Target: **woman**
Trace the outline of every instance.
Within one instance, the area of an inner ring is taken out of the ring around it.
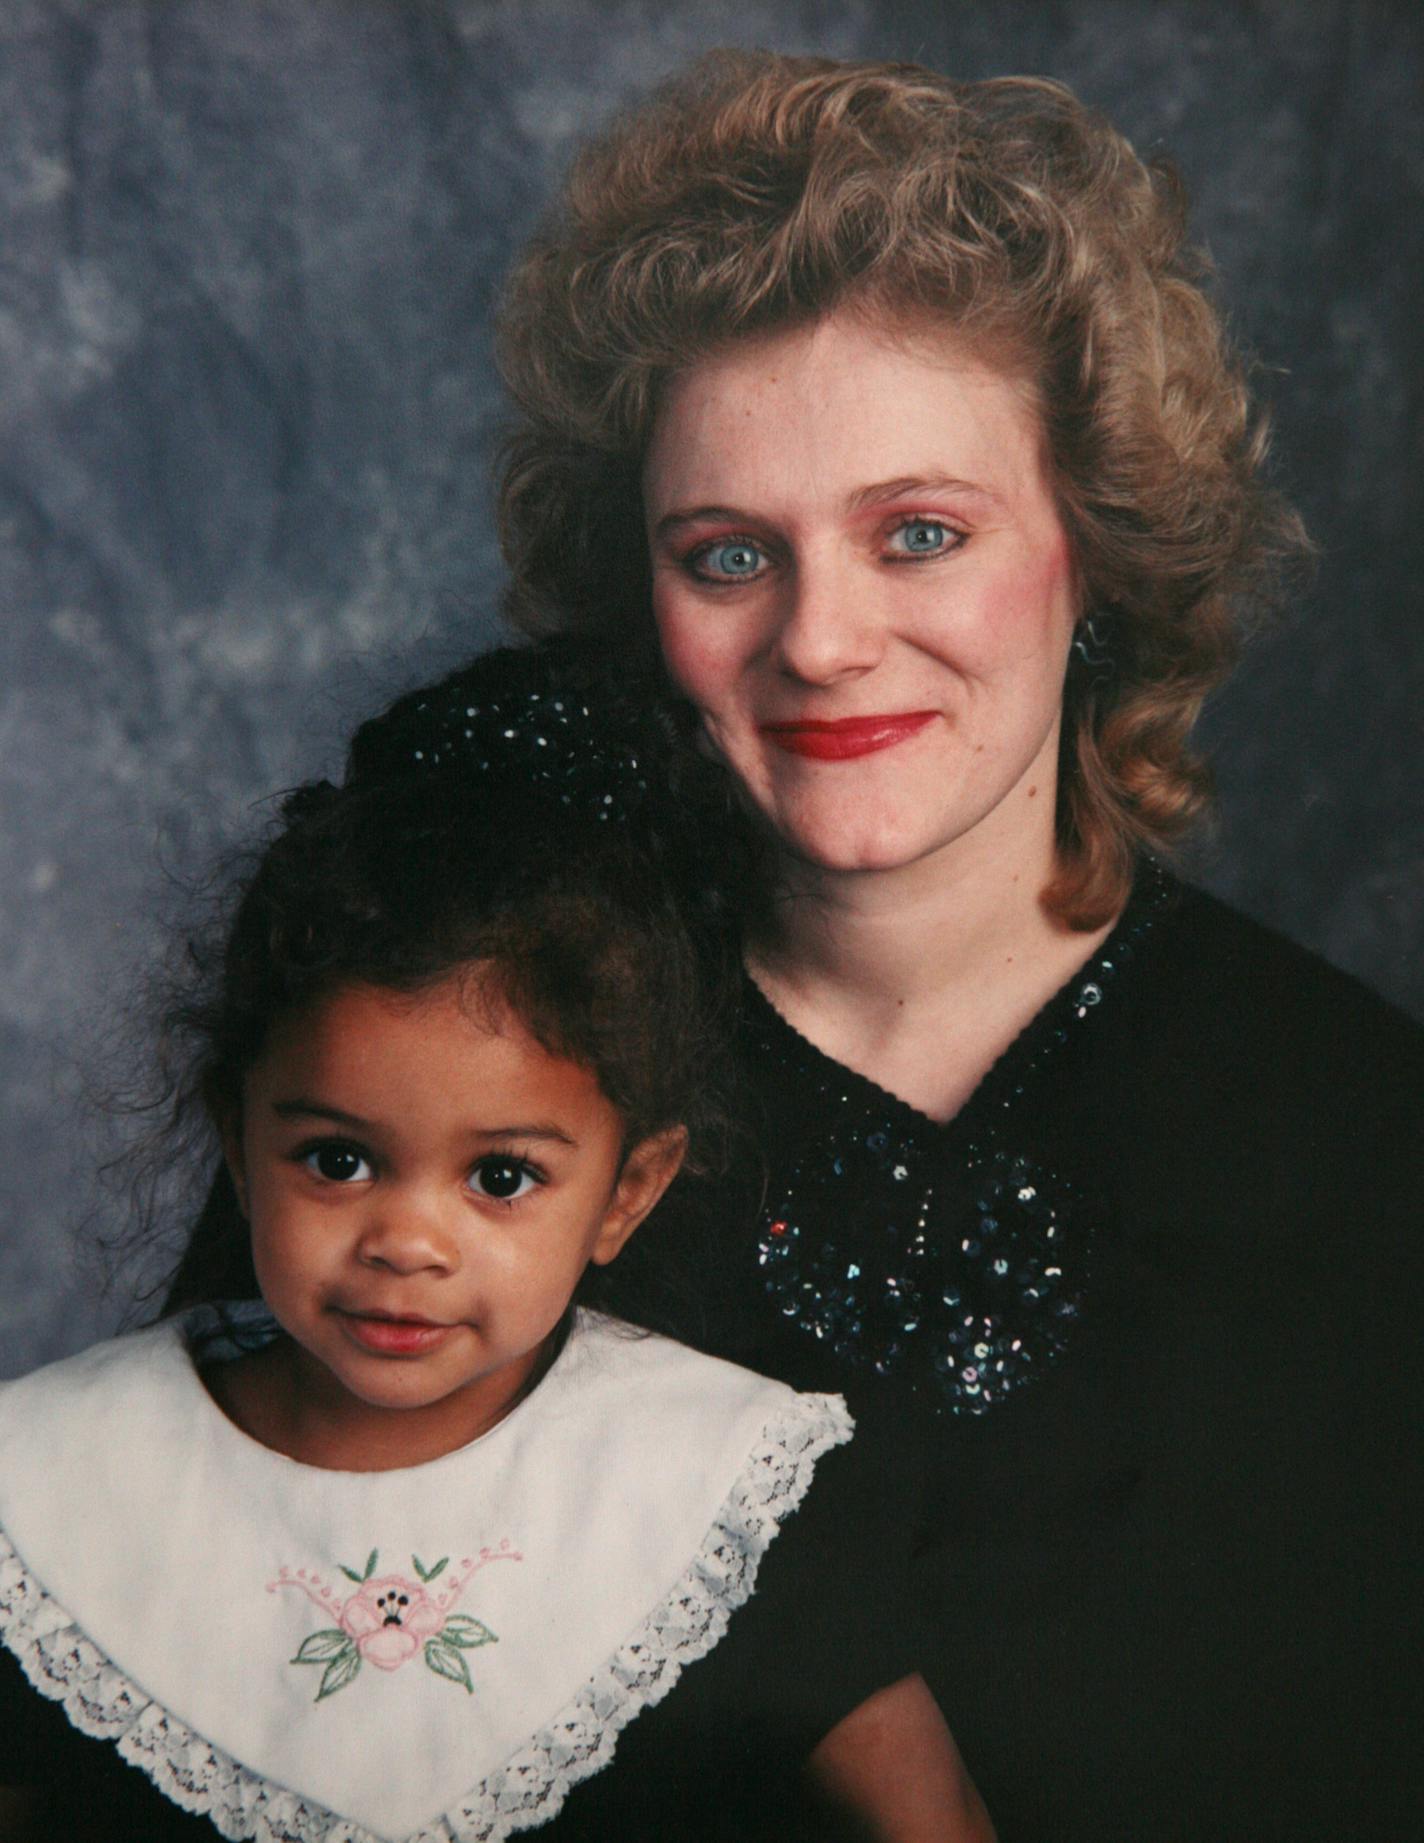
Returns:
[[[1417,1808],[1407,1769],[1409,1366],[1418,1341],[1402,1302],[1417,1264],[1421,1034],[1350,980],[1175,880],[1159,862],[1207,804],[1188,732],[1252,613],[1305,540],[1261,479],[1264,436],[1184,238],[1178,186],[1057,85],[1021,79],[960,86],[920,69],[726,54],[697,65],[576,161],[561,205],[511,280],[503,363],[521,417],[502,488],[512,616],[525,630],[579,632],[636,684],[664,667],[769,853],[763,880],[742,895],[744,1075],[767,1169],[759,1198],[729,1185],[702,1319],[683,1333],[798,1383],[833,1376],[873,1412],[877,1388],[910,1452],[911,1403],[929,1417],[920,1569],[935,1691],[1006,1840],[1404,1836]],[[459,680],[425,701],[451,735]]]

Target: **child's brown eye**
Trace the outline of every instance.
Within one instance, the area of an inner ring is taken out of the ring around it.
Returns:
[[[475,1166],[470,1181],[478,1193],[497,1200],[508,1201],[527,1193],[538,1181],[535,1175],[522,1160],[504,1157],[492,1157],[483,1160]]]
[[[337,1142],[317,1146],[305,1154],[304,1161],[315,1174],[328,1181],[336,1183],[349,1183],[370,1176],[370,1169],[361,1153],[353,1146]]]

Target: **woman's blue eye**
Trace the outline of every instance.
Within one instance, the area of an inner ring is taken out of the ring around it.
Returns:
[[[947,548],[951,534],[948,528],[938,521],[925,519],[912,519],[897,528],[891,535],[891,547],[903,555],[929,555],[941,552]]]
[[[372,1174],[366,1159],[355,1147],[337,1141],[316,1147],[303,1155],[303,1161],[312,1172],[329,1182],[345,1184],[369,1178]]]
[[[748,578],[757,575],[763,556],[757,547],[746,541],[737,540],[717,543],[698,553],[695,560],[696,566],[708,574],[726,579]]]
[[[491,1156],[480,1161],[471,1172],[470,1183],[479,1195],[501,1201],[512,1201],[526,1194],[540,1181],[522,1160],[503,1156]]]

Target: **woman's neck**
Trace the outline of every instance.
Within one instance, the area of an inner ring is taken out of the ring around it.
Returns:
[[[962,839],[932,856],[890,871],[832,872],[802,865],[789,866],[771,934],[750,944],[747,968],[781,1014],[823,1051],[938,1120],[952,1118],[993,1063],[1056,991],[1095,952],[1111,925],[1087,934],[1068,930],[1044,909],[1040,896],[1054,869],[1052,838],[985,842]]]

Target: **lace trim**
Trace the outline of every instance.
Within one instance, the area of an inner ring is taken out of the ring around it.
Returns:
[[[752,1596],[761,1558],[784,1520],[800,1505],[823,1453],[851,1438],[852,1421],[839,1396],[803,1395],[770,1419],[691,1563],[675,1587],[553,1720],[435,1823],[405,1839],[403,1843],[493,1843],[554,1817],[571,1789],[609,1763],[623,1727],[670,1692],[686,1665],[708,1654],[725,1634],[731,1614]],[[128,1679],[44,1591],[0,1532],[0,1633],[38,1692],[63,1704],[71,1723],[85,1734],[113,1742],[126,1760],[144,1770],[162,1793],[183,1809],[206,1816],[225,1838],[260,1843],[385,1843],[366,1829],[263,1779],[196,1733]]]

